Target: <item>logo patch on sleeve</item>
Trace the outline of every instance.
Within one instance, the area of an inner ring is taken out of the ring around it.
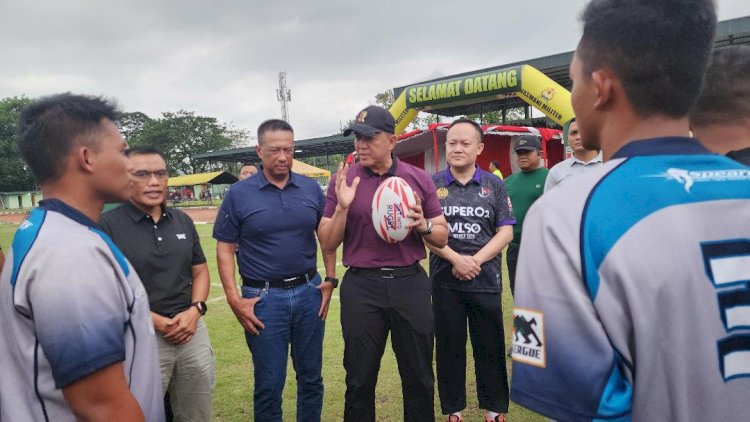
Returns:
[[[546,367],[546,351],[544,331],[544,314],[539,311],[522,308],[514,308],[513,315],[513,343],[512,356],[514,360],[542,368]]]

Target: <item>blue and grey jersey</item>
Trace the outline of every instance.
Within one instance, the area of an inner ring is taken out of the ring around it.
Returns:
[[[473,255],[486,245],[496,233],[499,227],[516,223],[503,180],[488,172],[484,171],[477,166],[472,179],[464,186],[454,179],[449,170],[444,170],[433,175],[433,181],[437,189],[437,195],[449,226],[448,246],[459,254]],[[480,274],[472,281],[459,281],[453,276],[451,263],[431,252],[430,257],[430,272],[434,287],[465,291],[497,293],[501,292],[501,254],[482,265]]]
[[[107,235],[97,229],[95,223],[79,212],[58,200],[43,201],[17,229],[0,281],[0,367],[3,375],[0,379],[0,419],[10,421],[75,421],[74,416],[62,394],[62,389],[111,364],[122,362],[126,380],[148,421],[164,421],[161,380],[155,339],[146,293],[135,271]]]
[[[710,153],[690,138],[660,138],[629,143],[600,168],[579,176],[544,194],[530,209],[520,254],[515,295],[512,400],[556,420],[575,421],[611,420],[664,421],[747,421],[750,410],[750,169],[727,158]]]

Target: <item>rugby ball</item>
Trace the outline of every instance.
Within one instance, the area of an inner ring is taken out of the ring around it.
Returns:
[[[395,243],[403,240],[409,233],[411,229],[406,226],[413,221],[408,216],[411,205],[415,204],[414,193],[410,186],[401,178],[393,176],[387,179],[379,186],[375,192],[372,203],[372,217],[373,225],[380,238],[389,243]]]

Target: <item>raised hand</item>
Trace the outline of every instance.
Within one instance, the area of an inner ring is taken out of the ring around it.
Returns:
[[[335,190],[337,198],[338,206],[344,209],[348,209],[352,202],[355,196],[357,187],[360,181],[360,177],[358,176],[353,179],[351,186],[347,184],[346,177],[349,168],[349,164],[340,163],[335,182]]]

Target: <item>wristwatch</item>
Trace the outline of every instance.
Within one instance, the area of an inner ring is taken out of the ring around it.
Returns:
[[[433,226],[432,222],[428,220],[427,223],[427,227],[424,231],[420,232],[418,233],[423,236],[431,234],[433,230]]]
[[[197,308],[201,315],[205,315],[207,311],[207,307],[206,302],[202,301],[199,301],[191,303],[191,307],[193,307],[193,306]]]
[[[324,281],[329,282],[333,285],[334,288],[337,288],[339,283],[339,281],[337,278],[333,277],[325,277]]]

